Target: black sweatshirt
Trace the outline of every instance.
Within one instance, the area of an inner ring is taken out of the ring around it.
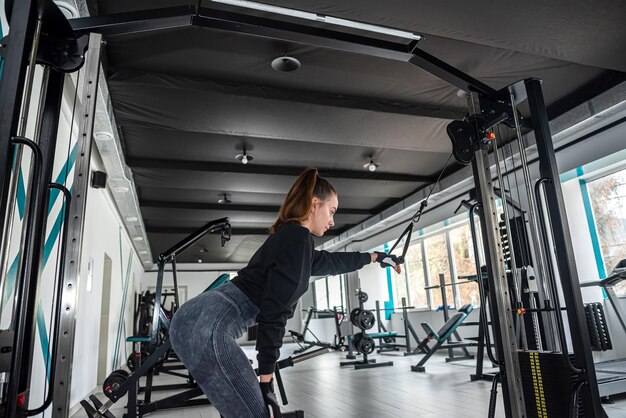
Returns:
[[[246,267],[239,271],[237,276],[231,281],[261,310],[257,316],[258,332],[256,347],[260,374],[273,374],[284,335],[287,320],[292,317],[298,300],[308,289],[310,276],[333,275],[354,271],[371,262],[370,253],[349,252],[330,253],[326,251],[316,251],[311,233],[307,228],[295,223],[286,223],[281,226],[255,253]]]

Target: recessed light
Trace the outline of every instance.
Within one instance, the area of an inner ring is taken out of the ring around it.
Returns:
[[[132,239],[135,241],[143,241],[143,237],[139,236],[137,236]]]
[[[143,255],[144,255],[148,253],[147,251],[143,250],[138,252]]]
[[[285,73],[289,72],[293,72],[297,70],[302,66],[299,60],[293,57],[287,56],[282,56],[274,59],[271,63],[271,67],[276,71]]]
[[[197,262],[199,263],[203,263],[203,262],[202,258],[198,258]]]
[[[118,193],[125,193],[129,192],[130,189],[127,187],[123,186],[119,186],[114,188],[114,191]]]
[[[138,218],[136,217],[128,217],[126,218],[125,218],[127,222],[134,222],[138,221]]]

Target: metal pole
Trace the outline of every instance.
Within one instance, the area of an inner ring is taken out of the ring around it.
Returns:
[[[21,301],[26,307],[23,320],[26,328],[22,348],[23,352],[21,370],[30,370],[33,362],[33,351],[35,343],[35,322],[38,288],[48,215],[48,185],[52,179],[56,147],[59,118],[63,91],[64,75],[55,71],[51,77],[43,77],[49,81],[41,91],[45,90],[44,107],[37,124],[41,134],[39,146],[43,156],[41,183],[37,183],[38,179],[33,178],[31,190],[40,192],[30,198],[35,199],[33,218],[33,236],[22,235],[24,246],[31,245],[33,249],[29,259],[24,258],[23,262],[29,264],[25,271],[27,272],[24,278],[29,289],[28,298]],[[29,389],[31,373],[21,373],[19,379],[19,393],[24,393]],[[52,376],[50,390],[55,390],[54,379]],[[52,401],[49,397],[46,402]],[[68,223],[67,218],[63,222]]]
[[[100,64],[101,34],[90,34],[89,44],[81,77],[82,83],[80,106],[80,111],[76,113],[81,115],[78,123],[79,129],[76,147],[77,151],[72,188],[72,200],[70,212],[68,242],[63,281],[63,290],[61,305],[64,309],[59,330],[61,334],[58,350],[58,360],[56,369],[55,382],[58,382],[54,392],[52,413],[53,417],[65,418],[69,416],[69,398],[71,386],[71,375],[74,345],[75,320],[77,300],[77,292],[81,260],[81,253],[89,179],[93,130]]]
[[[525,147],[523,141],[520,124],[516,108],[515,96],[511,93],[510,98],[513,116],[515,122],[517,141],[520,158],[521,167],[524,179],[524,184],[527,195],[529,211],[529,223],[532,241],[535,254],[535,260],[537,267],[538,274],[536,280],[540,280],[544,298],[544,305],[547,300],[553,300],[554,296],[546,282],[548,279],[543,250],[539,233],[535,202],[532,186],[532,181],[529,170]],[[557,350],[557,345],[554,333],[554,328],[553,315],[548,312],[547,317],[550,330],[549,329],[547,341],[549,350]]]
[[[8,197],[9,201],[6,209],[3,228],[0,256],[0,279],[3,283],[7,273],[10,244],[13,230],[13,221],[15,210],[15,199],[23,155],[23,147],[18,147],[13,158],[13,167],[8,190]],[[25,137],[31,93],[37,54],[42,24],[42,20],[37,20],[28,59],[29,64],[24,87],[25,95],[22,105],[21,116],[17,137]],[[22,260],[22,250],[24,243],[23,235],[18,254],[18,264],[17,271],[19,271]],[[25,205],[23,219],[28,217],[27,211],[28,205]],[[11,153],[12,147],[7,147],[7,153]],[[9,134],[9,139],[14,135]],[[29,187],[28,192],[32,192]],[[13,46],[11,42],[11,50]]]
[[[500,160],[497,142],[498,138],[496,137],[493,141],[493,150],[497,175],[502,197],[502,203],[505,225],[509,239],[510,255],[510,267],[513,278],[514,290],[513,288],[514,298],[518,305],[516,308],[522,307],[520,287],[521,281],[517,269],[517,265],[513,245],[508,207],[508,201],[507,197],[500,165]],[[521,348],[524,349],[528,347],[526,332],[524,323],[517,314],[515,322],[516,332],[520,331]]]
[[[528,95],[528,102],[536,140],[539,162],[540,177],[551,180],[545,184],[546,203],[552,228],[552,236],[557,257],[556,259],[566,308],[575,360],[576,367],[584,370],[578,377],[588,383],[582,388],[582,393],[585,417],[600,417],[605,416],[600,400],[587,325],[584,311],[580,285],[574,260],[574,256],[558,170],[540,81],[536,79],[527,79],[525,84]]]
[[[503,375],[503,393],[506,418],[521,418],[526,417],[516,340],[510,301],[507,276],[504,266],[504,258],[498,225],[495,201],[496,197],[493,189],[487,151],[484,146],[475,152],[475,157],[472,163],[477,194],[478,203],[482,205],[481,216],[481,224],[487,269],[490,282],[490,302],[495,340],[501,342],[498,346],[498,358]],[[477,93],[468,93],[468,106],[470,116],[480,115],[480,105]],[[474,133],[477,140],[479,133],[476,127]]]

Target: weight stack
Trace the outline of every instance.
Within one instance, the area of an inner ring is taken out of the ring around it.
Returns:
[[[570,407],[574,390],[578,381],[575,375],[568,369],[561,353],[547,353],[532,351],[519,352],[519,359],[525,405],[528,418],[570,418]],[[578,400],[579,407],[578,418],[585,418],[582,402],[582,394]],[[569,358],[574,362],[573,355]]]

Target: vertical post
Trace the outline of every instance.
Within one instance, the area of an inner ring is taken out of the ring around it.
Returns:
[[[604,416],[600,400],[592,354],[577,271],[575,265],[571,237],[568,225],[559,176],[540,80],[536,79],[527,79],[525,83],[538,153],[540,177],[550,179],[545,185],[546,203],[552,228],[553,241],[557,255],[556,260],[566,308],[575,359],[575,365],[584,371],[581,377],[588,383],[582,387],[583,402],[586,417],[600,417]]]
[[[52,417],[69,417],[69,399],[71,384],[71,368],[73,357],[77,291],[79,280],[81,253],[89,179],[92,141],[96,101],[100,65],[101,35],[97,34],[90,34],[89,44],[81,77],[82,83],[82,90],[79,115],[79,127],[77,143],[77,151],[72,188],[72,196],[69,223],[69,231],[63,285],[63,293],[61,297],[61,307],[63,311],[59,331],[61,335],[58,351],[58,359],[55,376],[57,386],[54,393]]]
[[[445,280],[445,275],[440,272],[439,277],[440,290],[442,295],[442,303],[443,309],[444,323],[449,320],[449,313],[448,309],[447,296],[445,286],[446,285]],[[448,348],[448,358],[454,358],[454,352],[452,348]],[[447,340],[448,343],[452,342],[451,335]]]
[[[411,338],[409,326],[409,322],[407,310],[406,305],[406,299],[404,296],[402,299],[402,306],[404,326],[405,341],[406,347],[406,351],[407,353],[411,353],[411,343],[410,338]],[[416,344],[419,344],[419,341],[416,341]]]
[[[483,244],[485,248],[485,256],[491,291],[489,292],[492,322],[496,341],[500,342],[498,346],[498,358],[502,375],[503,394],[506,418],[520,418],[525,417],[525,410],[521,377],[517,352],[516,338],[508,288],[508,282],[504,265],[504,257],[500,238],[496,206],[496,198],[494,193],[486,146],[482,146],[476,151],[472,165],[478,202],[481,206],[481,226],[483,233]],[[468,98],[469,117],[480,115],[481,111],[477,93],[469,93]],[[476,127],[473,133],[476,140],[479,140],[479,133]]]
[[[454,306],[457,310],[459,308],[463,305],[460,300],[459,288],[457,283],[458,281],[458,275],[456,267],[456,261],[454,253],[450,239],[450,230],[446,230],[445,235],[447,253],[448,257],[448,261],[451,277],[452,291],[453,289]]]
[[[18,393],[26,393],[30,385],[31,373],[26,371],[30,371],[32,366],[36,327],[35,322],[38,288],[48,214],[47,208],[48,194],[47,185],[51,180],[55,155],[59,116],[63,91],[64,75],[56,71],[52,71],[47,81],[45,103],[40,124],[41,130],[39,145],[43,156],[42,177],[42,182],[37,184],[38,179],[33,178],[31,190],[40,190],[39,196],[32,195],[30,199],[36,199],[33,216],[33,233],[26,244],[32,246],[33,250],[32,256],[22,261],[29,264],[26,270],[25,285],[29,290],[25,293],[26,299],[22,301],[24,315],[22,319],[25,329],[22,346],[22,353],[18,389]],[[63,222],[69,222],[66,218]]]
[[[174,292],[174,305],[176,311],[180,306],[179,305],[179,293],[178,288],[177,271],[176,258],[175,256],[172,260],[172,272],[173,276]]]
[[[20,106],[23,98],[27,61],[34,34],[35,21],[34,6],[36,2],[32,0],[13,1],[11,25],[11,35],[2,74],[0,81],[0,128],[0,217],[3,218],[8,211],[8,207],[15,204],[14,197],[8,196],[12,167],[12,161],[15,149],[11,143],[11,138],[16,135],[20,116]],[[0,242],[4,241],[4,231],[0,230]],[[12,219],[5,219],[5,222],[12,222]],[[0,280],[5,280],[1,276]]]
[[[153,318],[151,330],[150,353],[152,354],[156,348],[157,338],[159,327],[159,313],[161,309],[161,305],[162,289],[166,261],[162,255],[160,255],[158,263],[158,269],[156,286],[154,300],[154,305]],[[175,255],[172,256],[175,258]]]

